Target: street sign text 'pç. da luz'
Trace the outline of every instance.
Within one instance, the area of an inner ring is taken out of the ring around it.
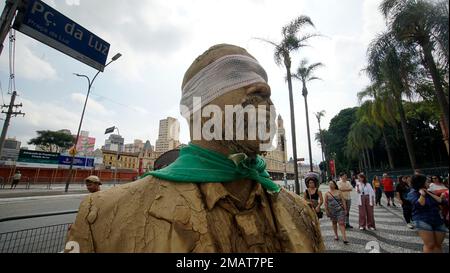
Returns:
[[[24,0],[24,9],[20,9],[15,19],[13,27],[19,31],[80,61],[98,70],[103,71],[105,66],[110,46],[111,45],[81,26],[46,4],[38,0]]]

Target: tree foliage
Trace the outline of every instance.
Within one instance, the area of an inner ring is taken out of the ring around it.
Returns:
[[[40,147],[46,151],[51,152],[61,152],[62,150],[70,148],[74,144],[74,140],[73,136],[63,132],[59,131],[42,130],[40,131],[36,131],[38,136],[30,140],[27,144],[35,145]]]

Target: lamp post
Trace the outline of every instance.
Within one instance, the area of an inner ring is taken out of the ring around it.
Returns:
[[[114,178],[114,187],[117,182],[117,173],[119,158],[119,153],[120,147],[118,143],[118,146],[116,154],[116,164]],[[108,128],[105,130],[105,134],[111,133],[115,131],[117,128],[117,132],[120,137],[120,135],[119,128],[115,126]]]
[[[65,192],[68,192],[69,185],[72,178],[73,167],[74,159],[76,152],[76,148],[79,138],[81,128],[87,103],[91,88],[94,81],[101,71],[99,69],[91,81],[88,76],[84,75],[75,73],[73,74],[77,76],[86,78],[88,81],[88,90],[85,101],[78,129],[73,148],[69,170],[69,175],[67,181],[66,180]],[[105,66],[105,68],[111,63],[116,60],[122,56],[120,53],[118,53],[112,57],[111,61],[108,62]]]

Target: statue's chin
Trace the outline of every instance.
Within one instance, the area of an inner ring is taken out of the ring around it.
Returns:
[[[248,156],[251,157],[257,157],[255,156],[262,153],[259,149],[259,141],[247,141],[223,140],[225,141],[220,141],[220,144],[225,147],[226,147],[232,151],[232,153],[244,153]]]

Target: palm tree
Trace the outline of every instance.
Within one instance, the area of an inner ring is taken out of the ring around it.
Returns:
[[[448,39],[449,35],[448,26],[449,15],[448,14],[448,1],[440,1],[436,3],[420,0],[384,0],[380,6],[381,10],[388,21],[390,27],[395,36],[398,40],[414,46],[417,45],[421,48],[421,56],[423,60],[423,64],[427,69],[433,80],[435,95],[444,117],[446,127],[445,129],[448,133],[449,121],[449,100],[444,91],[443,84],[440,73],[433,55],[435,53],[442,53],[448,66]]]
[[[302,94],[304,98],[307,129],[308,146],[310,162],[310,171],[313,172],[313,165],[310,134],[309,119],[308,106],[307,99],[308,91],[305,83],[315,80],[320,80],[320,78],[313,76],[313,72],[319,67],[324,65],[321,63],[316,63],[309,65],[307,59],[302,59],[300,65],[297,70],[297,74],[291,75],[296,79],[300,80],[302,83]]]
[[[361,105],[358,111],[358,116],[369,123],[374,124],[379,128],[382,134],[390,168],[394,169],[395,167],[390,143],[388,140],[386,132],[386,126],[396,126],[397,122],[395,106],[389,92],[376,84],[372,84],[364,89],[363,91],[358,92],[358,99],[361,103],[364,98],[373,98],[373,100],[367,100],[363,103]]]
[[[415,75],[414,73],[417,65],[410,49],[403,46],[396,41],[392,34],[388,32],[382,34],[378,37],[369,45],[368,52],[368,66],[366,70],[373,81],[378,84],[385,85],[392,93],[397,110],[400,116],[400,120],[404,137],[406,144],[412,169],[417,169],[415,154],[411,134],[407,122],[405,112],[403,108],[402,97],[404,95],[411,96],[410,83]]]
[[[372,169],[372,163],[370,159],[369,150],[373,148],[375,142],[379,137],[379,133],[375,126],[371,125],[365,120],[360,119],[355,122],[351,127],[349,134],[348,133],[346,152],[347,156],[351,158],[356,158],[359,154],[358,158],[362,158],[363,164],[366,170]]]
[[[318,120],[319,132],[319,141],[321,145],[322,155],[322,161],[325,161],[324,155],[325,155],[324,149],[324,145],[322,133],[321,126],[321,118],[325,116],[325,110],[322,110],[322,111],[315,113],[316,119]],[[317,141],[317,137],[316,135],[316,139]]]
[[[314,25],[308,16],[299,16],[282,28],[282,40],[278,43],[266,39],[258,38],[257,39],[271,44],[275,48],[274,55],[274,59],[276,64],[281,66],[283,63],[286,69],[286,77],[288,84],[290,107],[291,128],[294,164],[296,194],[300,194],[300,186],[298,178],[297,152],[296,141],[295,119],[292,88],[291,69],[291,53],[303,47],[307,46],[307,41],[313,37],[318,36],[318,34],[304,34],[300,35],[300,30],[304,27],[309,26],[314,27]]]

